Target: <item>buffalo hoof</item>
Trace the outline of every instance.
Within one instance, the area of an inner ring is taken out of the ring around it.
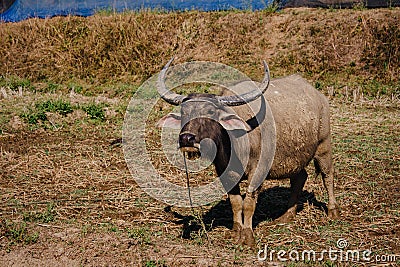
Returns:
[[[332,208],[334,209],[329,209],[328,212],[328,217],[331,219],[338,219],[340,217],[340,213],[338,208]]]
[[[235,222],[234,221],[233,226],[232,230],[229,233],[227,237],[232,239],[234,243],[239,243],[241,238],[242,225],[241,227],[240,223]]]
[[[256,244],[252,229],[250,228],[245,228],[247,229],[243,229],[241,233],[241,237],[240,244],[241,244],[248,247],[253,248],[254,248]]]
[[[279,224],[280,223],[288,223],[294,220],[296,213],[295,209],[293,210],[294,209],[289,209],[287,212],[275,220],[275,222]]]

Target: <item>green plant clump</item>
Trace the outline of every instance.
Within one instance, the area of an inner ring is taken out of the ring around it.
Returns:
[[[0,76],[0,87],[4,87],[8,88],[13,91],[17,91],[20,89],[18,88],[27,89],[32,89],[34,88],[31,84],[30,80],[24,78],[20,78],[16,76],[12,76],[5,78],[7,77]]]
[[[102,104],[98,104],[92,103],[83,107],[82,108],[87,114],[90,118],[91,119],[104,121],[105,119],[104,105]]]
[[[20,115],[26,122],[30,124],[35,125],[39,123],[39,121],[45,122],[48,120],[46,112],[57,113],[63,116],[73,112],[73,107],[70,102],[59,99],[60,100],[48,100],[44,102],[36,103],[34,109],[30,108],[25,112]]]
[[[140,228],[126,229],[127,233],[128,233],[128,237],[136,240],[141,244],[150,244],[151,242],[151,233],[149,228],[147,227],[142,227]]]
[[[69,102],[59,99],[59,100],[52,101],[54,100],[48,100],[44,102],[35,104],[36,108],[36,109],[42,112],[50,112],[57,113],[61,115],[65,116],[68,114],[73,112],[73,108],[70,102]]]
[[[25,213],[23,215],[23,220],[27,222],[38,222],[47,223],[55,221],[56,215],[56,213],[54,209],[54,203],[48,203],[47,206],[46,211],[45,211],[42,213],[35,212]]]
[[[145,260],[144,266],[149,267],[163,267],[167,266],[165,260],[157,260],[159,261],[151,260],[147,260],[146,262]]]
[[[47,116],[46,116],[45,112],[41,111],[37,111],[30,109],[28,109],[28,111],[21,114],[20,117],[26,121],[27,123],[35,125],[38,124],[39,121],[43,121],[43,122],[47,120]]]
[[[27,226],[25,222],[20,223],[5,221],[3,221],[1,225],[2,235],[3,236],[7,237],[10,241],[11,245],[15,244],[16,243],[31,244],[36,243],[40,235],[36,232],[32,234],[30,234],[27,228]]]

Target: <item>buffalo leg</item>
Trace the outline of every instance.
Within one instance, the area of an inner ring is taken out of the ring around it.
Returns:
[[[243,201],[242,197],[240,194],[240,189],[238,185],[236,185],[229,193],[229,197],[232,208],[233,216],[233,227],[231,233],[231,237],[235,242],[239,242],[240,240],[243,223],[242,225],[242,219]]]
[[[254,191],[256,192],[250,192],[252,193],[247,192],[243,203],[243,211],[244,219],[243,228],[241,236],[241,243],[245,245],[250,247],[254,247],[255,245],[255,241],[253,232],[252,228],[254,211],[255,211],[258,195],[259,190]]]
[[[286,223],[292,221],[295,217],[296,215],[297,205],[299,201],[299,197],[303,189],[305,183],[307,179],[307,172],[303,169],[298,174],[291,177],[290,179],[291,189],[291,193],[288,204],[288,210],[280,217],[276,220],[279,223]]]
[[[336,220],[339,216],[339,211],[334,194],[334,180],[333,173],[334,173],[332,160],[331,145],[330,139],[326,139],[318,146],[317,151],[315,157],[315,166],[321,173],[325,189],[327,190],[328,196],[328,217]]]

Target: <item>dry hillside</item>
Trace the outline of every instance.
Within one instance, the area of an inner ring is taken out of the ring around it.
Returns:
[[[392,85],[399,83],[400,9],[389,9],[359,10],[288,9],[278,13],[264,11],[256,12],[209,12],[157,13],[149,12],[118,14],[106,13],[87,18],[75,17],[61,17],[44,20],[33,19],[17,23],[0,25],[0,73],[4,76],[12,75],[28,79],[33,82],[43,82],[66,83],[72,81],[93,86],[110,82],[139,83],[154,73],[173,55],[177,56],[179,62],[194,60],[204,60],[220,62],[237,67],[256,78],[260,75],[260,61],[265,58],[269,63],[274,76],[281,76],[289,73],[300,72],[310,80],[328,85],[338,83],[342,86],[350,83],[369,84],[376,82]],[[363,89],[376,95],[375,90]]]

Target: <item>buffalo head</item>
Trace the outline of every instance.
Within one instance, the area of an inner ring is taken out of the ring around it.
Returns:
[[[250,126],[241,118],[235,114],[229,106],[239,106],[253,101],[262,95],[268,88],[270,79],[268,65],[263,61],[265,74],[264,78],[260,85],[260,88],[240,95],[226,96],[219,96],[212,94],[200,94],[196,93],[185,96],[177,94],[166,88],[165,81],[165,75],[173,59],[171,59],[162,70],[159,75],[157,83],[157,89],[162,98],[167,102],[173,105],[181,105],[180,113],[171,113],[161,118],[157,125],[160,127],[167,127],[176,129],[180,129],[179,140],[179,147],[182,152],[186,152],[189,159],[195,158],[199,156],[207,157],[213,151],[213,147],[219,151],[221,147],[226,147],[230,144],[223,144],[229,140],[227,131],[239,131],[246,132],[251,130]]]

